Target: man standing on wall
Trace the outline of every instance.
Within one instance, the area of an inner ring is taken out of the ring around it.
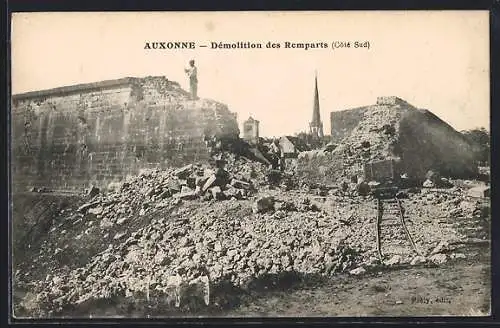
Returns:
[[[197,77],[197,69],[195,65],[195,61],[190,59],[189,63],[189,67],[185,69],[190,81],[190,88],[191,96],[193,100],[197,100],[197,86],[198,82]]]

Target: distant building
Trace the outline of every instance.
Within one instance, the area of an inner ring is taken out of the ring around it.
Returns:
[[[279,145],[281,153],[280,155],[284,165],[284,170],[292,172],[297,168],[297,162],[298,156],[300,152],[312,150],[304,138],[293,136],[284,136],[279,139]]]
[[[251,143],[255,144],[259,142],[259,121],[254,119],[250,116],[248,120],[246,120],[243,124],[243,139],[250,143]]]
[[[323,124],[321,121],[320,114],[319,95],[317,81],[317,76],[315,76],[314,102],[313,105],[313,113],[312,120],[309,125],[310,129],[310,133],[313,138],[318,139],[323,139],[324,134],[323,133]]]
[[[298,137],[290,136],[284,136],[279,139],[279,144],[283,157],[288,158],[293,158],[297,157],[299,152],[307,151],[311,149],[310,148],[306,141]]]

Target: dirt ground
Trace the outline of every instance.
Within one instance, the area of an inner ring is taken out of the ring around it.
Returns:
[[[271,292],[245,300],[241,306],[225,314],[227,316],[372,316],[404,316],[408,317],[421,316],[484,316],[490,314],[490,270],[488,249],[478,249],[476,254],[468,259],[436,267],[401,268],[388,271],[375,272],[364,276],[341,275],[324,284],[314,287],[305,287],[289,292],[283,291]]]
[[[238,298],[230,309],[197,313],[178,313],[150,314],[144,311],[134,311],[125,316],[117,313],[117,305],[101,304],[90,310],[92,318],[127,317],[145,318],[172,317],[279,317],[377,317],[460,316],[490,316],[490,299],[491,283],[489,245],[474,246],[469,249],[470,255],[467,259],[461,259],[439,266],[420,266],[385,269],[360,276],[341,274],[321,283],[316,281],[290,287],[266,291],[262,290],[255,291]],[[66,317],[79,316],[75,313],[66,313]]]

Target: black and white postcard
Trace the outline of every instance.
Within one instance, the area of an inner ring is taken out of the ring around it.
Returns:
[[[16,318],[329,317],[489,316],[491,311],[489,12],[485,11],[136,12],[59,12],[13,13],[11,29],[10,171],[11,175],[12,315]]]

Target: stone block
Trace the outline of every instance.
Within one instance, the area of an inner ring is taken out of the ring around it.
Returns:
[[[470,196],[475,197],[479,197],[483,198],[490,197],[490,187],[488,186],[477,186],[479,187],[474,187],[468,190],[467,193]]]

